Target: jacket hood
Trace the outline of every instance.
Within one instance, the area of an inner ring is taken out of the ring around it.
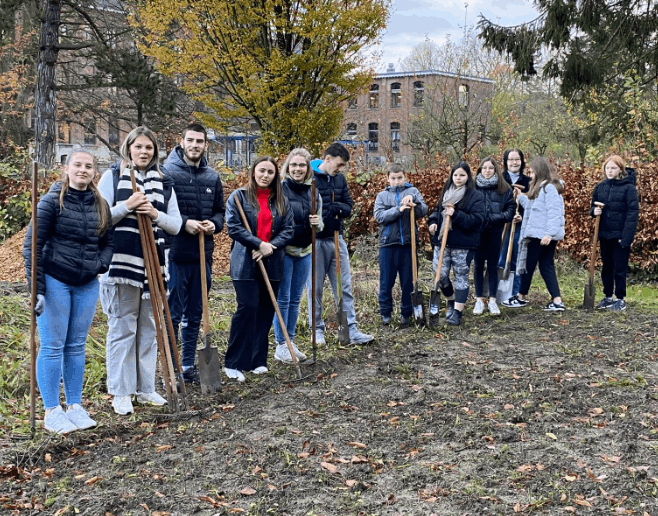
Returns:
[[[393,187],[389,185],[384,189],[389,192],[395,192],[396,189],[399,189],[400,191],[404,190],[408,188],[412,188],[414,186],[410,183],[406,182],[400,187]]]
[[[197,168],[202,169],[207,167],[207,160],[205,156],[202,157],[197,167],[194,167],[186,163],[184,159],[184,153],[182,148],[179,144],[172,150],[165,161],[164,166],[165,168],[172,165],[180,168],[187,169]]]
[[[320,159],[315,159],[310,162],[310,163],[313,170],[317,173],[324,174],[319,168],[320,164],[324,161]]]

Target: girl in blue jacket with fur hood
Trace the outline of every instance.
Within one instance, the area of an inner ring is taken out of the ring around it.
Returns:
[[[603,264],[601,274],[604,290],[604,299],[597,305],[598,309],[609,309],[615,311],[625,310],[626,278],[629,260],[630,248],[638,225],[639,206],[637,192],[635,185],[635,170],[626,167],[622,158],[616,154],[608,158],[603,167],[606,178],[595,187],[592,198],[591,216],[600,215],[599,239]],[[604,203],[603,208],[596,206],[596,202]],[[613,300],[613,292],[617,299]]]

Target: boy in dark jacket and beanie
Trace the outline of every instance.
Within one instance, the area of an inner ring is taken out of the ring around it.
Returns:
[[[604,299],[597,305],[598,309],[609,309],[615,311],[625,310],[626,279],[631,245],[636,231],[639,213],[639,206],[637,192],[635,185],[636,177],[634,169],[625,167],[623,159],[617,155],[612,155],[606,162],[604,166],[605,179],[596,186],[593,193],[591,215],[595,216],[600,215],[599,235],[602,263],[601,276],[604,288]],[[604,203],[603,208],[596,206],[596,202]],[[613,290],[617,300],[613,300]]]
[[[316,343],[325,344],[324,331],[325,325],[322,319],[322,303],[324,279],[328,275],[335,299],[337,295],[334,231],[339,231],[339,252],[342,281],[343,307],[346,313],[349,329],[349,336],[351,344],[364,344],[371,341],[373,337],[358,330],[351,287],[351,273],[347,246],[342,236],[342,220],[350,216],[352,208],[352,201],[346,179],[340,172],[349,160],[349,153],[343,145],[334,142],[325,151],[322,160],[318,159],[310,162],[314,171],[317,190],[322,198],[324,229],[316,234],[316,277],[309,280],[315,280],[316,294]],[[307,284],[308,306],[311,307],[311,283]],[[309,327],[311,324],[311,313],[309,309]]]
[[[390,163],[386,168],[389,186],[377,195],[374,210],[375,219],[379,225],[379,250],[380,284],[379,301],[382,323],[386,325],[390,323],[393,306],[392,289],[399,274],[402,293],[401,306],[401,323],[405,326],[412,313],[411,295],[413,288],[412,279],[411,238],[417,238],[417,227],[411,228],[410,212],[413,208],[416,221],[427,214],[427,207],[419,191],[405,180],[404,168],[399,163]]]
[[[180,144],[173,149],[164,164],[164,176],[173,179],[179,208],[183,222],[181,231],[173,238],[169,254],[170,293],[168,299],[173,324],[178,342],[178,328],[184,316],[185,320],[181,332],[183,377],[186,382],[199,383],[198,373],[195,367],[195,355],[200,324],[202,317],[202,301],[200,265],[199,233],[204,233],[207,287],[210,291],[212,272],[212,257],[214,246],[213,234],[221,231],[224,225],[225,209],[222,184],[218,173],[209,167],[204,154],[208,144],[206,130],[201,124],[193,123],[184,130]]]

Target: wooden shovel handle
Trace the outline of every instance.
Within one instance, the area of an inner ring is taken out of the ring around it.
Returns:
[[[411,243],[412,265],[412,274],[414,289],[416,288],[417,280],[417,268],[416,245],[415,222],[415,216],[414,207],[410,207],[410,227]]]
[[[206,268],[205,245],[205,233],[200,230],[199,235],[200,270],[201,278],[201,285],[202,307],[203,312],[202,319],[202,328],[204,335],[207,335],[209,330],[209,317],[208,306],[207,285]]]
[[[600,214],[595,217],[594,233],[589,268],[590,282],[593,282],[594,275],[596,262],[596,248],[598,240],[599,227],[600,221]]]
[[[451,220],[451,216],[446,214],[445,221],[445,225],[441,243],[440,251],[437,268],[435,276],[435,285],[438,285],[440,278],[441,271],[443,260],[444,251],[446,246],[448,234],[450,226]]]
[[[510,232],[510,237],[506,256],[505,269],[508,269],[511,262],[511,257],[513,248],[515,229],[517,223],[516,221],[512,221]],[[516,207],[515,216],[518,211],[519,207],[519,202],[517,197],[516,202]]]

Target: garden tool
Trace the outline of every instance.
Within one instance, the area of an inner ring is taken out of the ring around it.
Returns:
[[[284,321],[277,302],[276,296],[273,290],[266,270],[262,260],[258,260],[258,265],[267,288],[278,319],[293,363],[296,369],[299,378],[302,378],[299,362],[297,358]],[[236,205],[245,228],[250,232],[252,231],[245,214],[238,196],[236,194],[235,199]]]
[[[32,223],[31,246],[31,268],[30,272],[31,290],[31,308],[30,341],[30,426],[31,438],[34,438],[35,432],[36,382],[36,358],[37,354],[36,337],[36,314],[34,310],[37,302],[37,216],[38,194],[38,162],[33,162],[32,195]]]
[[[346,312],[343,308],[343,297],[342,280],[340,256],[339,245],[339,231],[337,228],[334,232],[335,255],[336,269],[337,297],[338,341],[342,345],[349,345],[350,341],[349,333],[349,329]],[[332,202],[334,202],[334,192],[332,192]],[[337,214],[335,219],[338,219]]]
[[[451,215],[446,215],[443,235],[442,237],[440,250],[435,277],[434,288],[431,292],[430,296],[429,313],[429,323],[431,327],[437,326],[440,319],[439,313],[441,301],[439,283],[445,249],[451,222]]]
[[[202,394],[211,394],[221,389],[220,365],[217,347],[210,346],[209,329],[208,294],[206,272],[205,243],[205,232],[200,230],[199,235],[200,267],[201,276],[202,316],[202,330],[204,347],[197,349],[197,354],[200,383]]]
[[[413,282],[413,290],[411,293],[411,300],[413,309],[414,319],[417,325],[425,325],[425,310],[423,297],[423,293],[418,288],[418,274],[416,248],[416,234],[415,213],[413,205],[410,209],[411,241],[412,268]]]
[[[316,293],[316,287],[315,283],[316,279],[316,229],[314,225],[312,225],[311,248],[311,328],[311,336],[313,355],[313,363],[315,363],[317,359],[316,325],[316,301],[315,297]],[[315,178],[313,178],[311,182],[311,214],[316,216],[316,187]]]
[[[517,221],[512,221],[510,232],[510,237],[506,257],[505,265],[504,269],[498,269],[498,274],[500,279],[504,280],[508,280],[510,273],[511,256],[512,256],[515,231]],[[516,205],[516,213],[518,213],[519,203],[517,198]]]
[[[595,305],[595,299],[596,291],[594,283],[594,275],[596,263],[596,250],[598,239],[600,215],[595,216],[594,234],[589,268],[589,278],[584,290],[584,297],[583,308],[588,309],[593,309]],[[595,202],[595,205],[602,208],[604,204],[599,202]]]

